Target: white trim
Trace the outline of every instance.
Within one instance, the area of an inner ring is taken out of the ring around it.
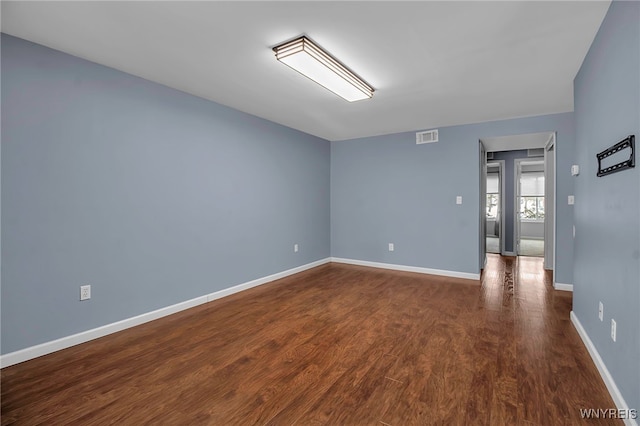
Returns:
[[[557,190],[558,181],[557,168],[558,159],[557,152],[557,132],[555,131],[551,133],[549,140],[545,146],[545,181],[549,178],[546,171],[547,165],[547,156],[549,152],[552,152],[553,164],[553,206],[551,210],[553,222],[552,225],[552,236],[553,240],[550,246],[548,239],[545,239],[545,254],[543,263],[543,267],[548,267],[547,262],[548,258],[547,254],[549,249],[553,250],[551,258],[551,270],[554,270],[553,279],[555,285],[556,269],[557,235],[557,226],[558,220],[557,207],[558,203]]]
[[[569,284],[554,282],[554,289],[556,290],[573,292],[573,284]]]
[[[540,160],[538,156],[537,158],[518,158],[514,159],[514,201],[513,199],[514,207],[514,241],[513,243],[514,251],[519,255],[520,242],[523,238],[522,233],[521,224],[528,221],[519,217],[519,199],[521,196],[520,192],[521,192],[520,182],[522,173],[522,163],[529,163],[533,162],[538,163],[543,163],[547,160]],[[545,182],[547,178],[547,173],[544,173]],[[545,243],[545,253],[547,252],[548,248]],[[540,221],[535,220],[528,223],[535,223]],[[555,173],[554,175],[554,186],[555,184]],[[555,225],[555,214],[553,220]],[[532,237],[526,237],[524,239],[528,239]]]
[[[0,356],[0,368],[6,367],[51,353],[114,333],[188,309],[232,294],[295,274],[330,262],[330,258],[326,258],[274,274],[202,296],[119,321],[47,342],[6,354]]]
[[[222,290],[210,294],[206,296],[208,302],[219,299],[238,292],[245,290],[301,272],[330,262],[330,258],[326,258],[294,268],[268,276],[257,279]]]
[[[510,256],[514,257],[517,256],[515,252],[509,251],[505,251],[503,255],[504,256]]]
[[[487,261],[486,228],[486,199],[487,163],[487,152],[482,140],[479,139],[479,188],[479,238],[478,242],[479,256],[479,265],[478,272],[482,271]]]
[[[520,186],[521,163],[520,165],[521,160],[527,160],[527,158],[515,158],[514,161],[514,190],[513,195],[514,197],[512,201],[513,203],[513,243],[512,247],[515,254],[517,257],[519,254],[520,228],[519,208]]]
[[[505,198],[506,190],[506,181],[505,176],[506,164],[505,160],[493,160],[487,163],[487,166],[491,165],[493,166],[497,165],[500,185],[500,190],[499,194],[500,200],[500,216],[499,231],[500,235],[498,236],[499,240],[499,254],[504,255],[505,251],[505,232],[506,210]],[[486,230],[484,232],[488,234]],[[486,264],[486,258],[485,260],[485,266]]]
[[[426,274],[443,276],[473,280],[480,280],[480,273],[471,273],[443,270],[426,268],[394,264],[383,263],[351,259],[331,257],[331,262],[348,264],[378,268]]]
[[[92,340],[166,316],[207,302],[206,296],[202,296],[136,316],[61,338],[26,348],[0,356],[0,364],[2,368],[35,358]]]
[[[600,355],[577,317],[573,311],[571,311],[570,316],[572,322],[588,351],[602,378],[617,408],[621,410],[629,410],[629,408],[613,379]],[[635,419],[624,419],[625,424],[629,426],[639,426]]]
[[[500,215],[500,231],[500,252],[501,254],[505,253],[505,246],[506,238],[505,240],[506,212],[506,180],[505,176],[506,172],[506,160],[499,160],[495,161],[499,164],[499,176],[501,188],[500,197],[501,208]]]

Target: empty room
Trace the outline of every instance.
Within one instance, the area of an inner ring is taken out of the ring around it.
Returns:
[[[637,424],[640,401],[640,174],[635,149],[640,127],[640,1],[549,2],[232,1],[1,1],[1,165],[0,400],[2,425],[68,424],[265,425],[524,425]]]

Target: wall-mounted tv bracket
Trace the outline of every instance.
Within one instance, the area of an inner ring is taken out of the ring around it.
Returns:
[[[635,142],[635,135],[631,135],[607,149],[597,154],[598,166],[597,176],[600,177],[604,176],[630,168],[635,168],[635,156],[634,152]],[[626,148],[630,149],[629,159],[607,167],[603,169],[602,166],[602,160]]]

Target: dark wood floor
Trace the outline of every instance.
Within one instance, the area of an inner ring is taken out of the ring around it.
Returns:
[[[492,254],[481,282],[330,264],[69,349],[3,369],[1,399],[2,424],[101,424],[235,425],[267,424],[282,425],[482,425],[618,424],[613,421],[580,420],[579,408],[611,408],[615,407],[595,367],[569,319],[572,294],[553,290],[539,258],[503,258]]]

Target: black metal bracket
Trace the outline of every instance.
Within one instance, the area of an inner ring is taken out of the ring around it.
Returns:
[[[635,135],[631,135],[621,141],[596,155],[598,160],[598,167],[597,176],[600,177],[627,169],[635,167]],[[630,155],[628,159],[603,169],[602,166],[602,160],[626,148],[630,148]]]

